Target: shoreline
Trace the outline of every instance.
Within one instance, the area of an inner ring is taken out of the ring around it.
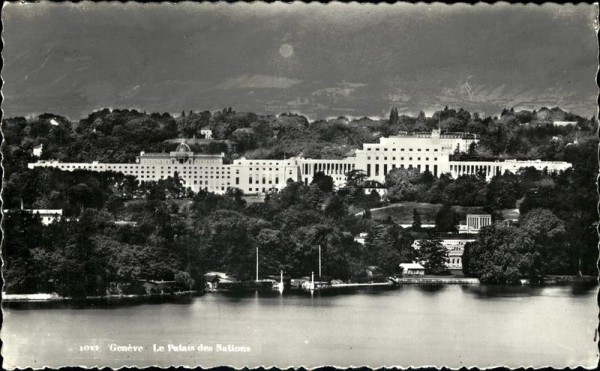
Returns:
[[[118,295],[92,296],[77,298],[60,296],[56,293],[44,294],[2,294],[2,304],[45,304],[74,303],[99,303],[106,302],[108,305],[110,302],[145,301],[151,302],[154,301],[168,301],[172,299],[185,298],[204,295],[205,291],[181,291],[183,292],[155,294],[140,294]]]
[[[110,305],[112,303],[137,303],[141,302],[158,303],[185,300],[198,296],[202,296],[208,293],[207,291],[185,291],[174,293],[152,294],[145,294],[90,296],[81,298],[63,297],[54,293],[48,294],[2,294],[2,305],[17,306],[21,304],[79,304],[83,305],[90,304]],[[468,277],[427,276],[423,277],[399,277],[386,282],[351,283],[334,284],[320,288],[314,291],[327,291],[339,289],[384,288],[394,289],[404,285],[459,285],[502,286],[504,285],[483,284],[476,278]],[[548,287],[571,283],[598,284],[598,277],[594,276],[549,276],[542,285],[532,285],[528,280],[522,279],[520,285],[511,285],[515,287],[524,286],[533,286]],[[287,293],[298,291],[287,289]],[[214,293],[224,293],[216,290]]]

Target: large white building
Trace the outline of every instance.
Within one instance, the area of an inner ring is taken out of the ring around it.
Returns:
[[[238,188],[249,194],[257,194],[282,189],[289,179],[309,184],[318,171],[332,177],[336,187],[343,187],[346,182],[346,174],[352,170],[364,170],[368,179],[384,183],[386,175],[395,168],[416,168],[419,172],[430,171],[435,177],[448,172],[452,176],[483,174],[489,180],[495,175],[506,171],[515,172],[524,167],[532,166],[539,170],[546,169],[550,172],[562,171],[570,167],[569,163],[564,162],[534,161],[450,161],[450,155],[456,151],[466,151],[472,143],[478,143],[476,135],[459,133],[442,134],[439,130],[434,130],[430,133],[410,133],[402,132],[398,135],[380,139],[379,143],[364,144],[362,149],[357,150],[354,155],[339,159],[313,159],[301,157],[294,157],[282,160],[250,159],[243,158],[235,160],[230,164],[223,164],[223,154],[217,155],[194,154],[186,143],[181,143],[174,152],[166,153],[149,153],[141,152],[135,163],[64,163],[56,161],[40,161],[28,164],[28,168],[43,167],[52,167],[67,171],[82,169],[96,171],[113,171],[135,176],[139,181],[154,181],[178,175],[185,186],[196,192],[201,189],[216,193],[223,193],[229,188]]]
[[[285,187],[289,178],[296,182],[299,178],[299,159],[294,157],[289,159],[281,160],[248,159],[244,158],[234,160],[232,165],[223,165],[231,168],[231,183],[233,187],[238,188],[248,194],[259,193],[265,193],[274,190],[279,190]]]
[[[81,170],[102,171],[112,171],[134,176],[140,181],[156,181],[177,175],[184,185],[195,191],[202,189],[216,193],[224,193],[228,187],[232,187],[231,180],[231,165],[223,164],[223,154],[213,155],[194,154],[186,143],[181,143],[174,152],[166,153],[149,153],[141,152],[135,163],[101,163],[97,162],[87,163],[64,163],[56,161],[40,161],[28,164],[28,168],[41,167],[52,167],[67,171]]]

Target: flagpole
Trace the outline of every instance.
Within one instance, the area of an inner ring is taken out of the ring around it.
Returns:
[[[321,279],[321,272],[322,274],[321,269],[321,245],[319,245],[319,279]]]

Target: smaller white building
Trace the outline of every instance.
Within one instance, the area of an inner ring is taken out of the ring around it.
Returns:
[[[354,241],[359,243],[363,245],[365,244],[365,239],[367,238],[368,234],[367,232],[361,232],[360,234],[354,237]]]
[[[212,139],[212,130],[208,129],[202,129],[201,128],[200,133],[204,138],[205,139]]]
[[[361,187],[363,188],[365,195],[369,195],[374,191],[381,197],[385,196],[387,193],[387,187],[383,184],[379,182],[371,180],[368,180],[363,183]]]
[[[138,223],[135,221],[119,220],[115,220],[114,223],[117,226],[137,226]]]
[[[40,217],[43,225],[48,225],[61,218],[63,213],[63,209],[20,209],[27,212],[34,214],[38,214]],[[9,213],[17,211],[13,209],[3,209],[4,213]]]
[[[492,224],[492,218],[490,214],[466,214],[466,228],[463,227],[465,232],[471,234],[475,234],[479,233],[480,229],[484,227]],[[462,231],[459,229],[460,233]]]
[[[462,270],[462,258],[464,250],[466,243],[473,242],[476,240],[472,238],[446,238],[441,240],[442,245],[447,249],[448,253],[446,260],[446,267],[451,270]],[[415,240],[412,246],[416,250],[420,249],[421,240]]]
[[[43,144],[41,144],[39,145],[34,147],[32,155],[35,157],[41,157],[43,148]]]
[[[554,121],[553,124],[555,126],[562,126],[573,125],[577,125],[577,121]]]
[[[403,277],[404,276],[423,276],[425,273],[425,269],[421,264],[412,262],[414,263],[403,263],[399,264],[399,266],[402,270]]]
[[[427,223],[422,223],[421,225],[421,229],[426,229],[435,228],[436,226],[435,224]],[[405,223],[401,224],[397,224],[401,227],[404,228],[412,228],[412,223]]]

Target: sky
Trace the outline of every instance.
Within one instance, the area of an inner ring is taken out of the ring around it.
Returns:
[[[292,112],[304,114],[313,119],[342,116],[355,117],[386,117],[393,106],[402,114],[430,113],[446,106],[496,115],[505,107],[528,109],[557,106],[586,117],[596,114],[598,52],[596,37],[598,9],[593,5],[522,5],[366,4],[267,4],[181,3],[177,4],[97,3],[10,3],[3,6],[3,112],[6,117],[25,116],[47,112],[78,119],[102,108],[134,108],[148,112],[215,111],[225,107],[262,114]]]

